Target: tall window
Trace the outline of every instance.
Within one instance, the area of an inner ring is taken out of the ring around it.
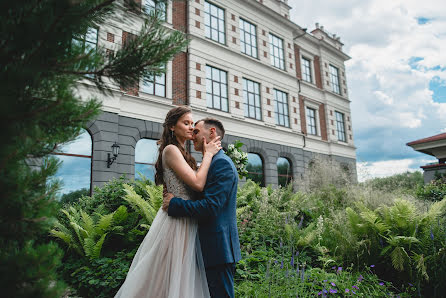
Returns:
[[[147,13],[151,13],[151,12],[156,10],[160,15],[161,19],[166,20],[166,4],[164,1],[150,0],[143,0],[143,7]]]
[[[311,63],[310,60],[304,57],[303,56],[301,60],[302,62],[302,76],[303,80],[304,80],[311,83],[312,81],[311,67]]]
[[[240,38],[241,52],[248,55],[253,57],[256,58],[258,57],[257,50],[256,26],[247,21],[244,20],[240,18],[239,24],[240,34]]]
[[[261,109],[260,86],[260,84],[258,83],[244,78],[243,81],[244,91],[243,96],[244,94],[245,115],[246,117],[253,118],[258,120],[262,120]]]
[[[346,142],[345,125],[344,114],[339,112],[335,111],[336,119],[337,132],[338,140],[341,141]]]
[[[269,37],[270,49],[270,54],[271,64],[276,67],[280,69],[285,69],[284,54],[283,39],[280,38],[270,33]]]
[[[228,112],[228,101],[227,78],[227,74],[225,71],[206,65],[206,94],[207,106],[211,108]]]
[[[339,72],[338,68],[334,67],[335,66],[330,65],[330,80],[331,78],[332,91],[335,93],[340,94],[339,76]]]
[[[77,139],[58,148],[53,154],[56,157],[61,161],[61,165],[58,170],[54,178],[61,182],[61,193],[62,195],[81,190],[85,190],[86,195],[90,193],[91,183],[92,144],[92,140],[90,135],[85,129]]]
[[[275,111],[276,120],[276,124],[282,126],[289,127],[289,117],[288,104],[288,100],[287,93],[274,89]]]
[[[82,48],[84,52],[88,52],[97,48],[98,38],[98,29],[93,27],[89,27],[86,32],[83,34],[73,37],[72,41],[74,43]]]
[[[293,176],[292,175],[292,169],[290,161],[286,158],[282,157],[279,157],[277,161],[278,181],[279,186],[283,186],[284,187],[288,185],[292,180]]]
[[[264,180],[263,167],[263,162],[260,156],[260,155],[253,153],[248,153],[248,164],[246,168],[248,172],[247,179],[250,179],[257,183],[261,186],[265,186]]]
[[[142,139],[137,142],[135,149],[135,179],[139,179],[143,176],[153,181],[155,180],[155,165],[158,155],[158,148],[157,141],[152,139]]]
[[[167,74],[163,73],[161,75],[155,76],[152,75],[147,78],[144,78],[142,87],[142,91],[147,93],[150,94],[159,96],[164,97],[166,96],[166,75]]]
[[[307,129],[307,133],[313,135],[317,135],[316,116],[316,110],[308,107],[306,107],[306,115]]]
[[[217,6],[206,1],[205,2],[205,35],[206,37],[223,44],[225,44],[225,25],[224,10]]]

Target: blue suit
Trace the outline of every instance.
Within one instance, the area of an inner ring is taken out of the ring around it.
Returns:
[[[208,173],[202,199],[194,201],[174,197],[170,202],[168,210],[169,216],[180,217],[193,217],[198,219],[199,223],[199,235],[204,263],[205,264],[208,283],[212,297],[234,297],[233,284],[233,276],[235,269],[235,263],[241,259],[241,255],[236,217],[236,197],[238,185],[238,173],[231,159],[221,149],[213,158]]]

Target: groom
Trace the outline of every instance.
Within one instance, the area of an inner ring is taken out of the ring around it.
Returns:
[[[199,220],[199,236],[209,289],[212,297],[234,297],[234,283],[233,278],[236,264],[241,258],[239,239],[236,218],[236,196],[238,184],[238,174],[232,161],[221,149],[213,158],[208,173],[202,199],[194,201],[178,198],[169,193],[164,196],[163,209],[168,212],[168,216],[179,217],[193,217]],[[195,122],[193,143],[196,151],[203,152],[203,136],[207,143],[218,136],[223,140],[225,130],[221,122],[211,118],[206,118]]]

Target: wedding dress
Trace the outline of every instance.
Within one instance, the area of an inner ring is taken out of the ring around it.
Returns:
[[[182,218],[173,218],[160,208],[148,232],[140,246],[132,262],[126,279],[115,297],[126,298],[133,297],[162,298],[166,297],[171,298],[191,298],[210,297],[198,236],[198,225],[195,219],[186,217]],[[180,197],[186,200],[192,199],[193,192],[183,181],[179,179],[174,171],[166,166],[163,158],[164,180],[168,191],[176,197]]]

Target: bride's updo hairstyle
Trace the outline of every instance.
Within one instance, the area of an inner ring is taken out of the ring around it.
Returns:
[[[183,106],[179,106],[172,109],[167,113],[165,120],[163,124],[163,130],[161,138],[157,143],[159,146],[158,152],[159,150],[158,158],[155,165],[156,172],[155,177],[155,183],[159,185],[164,183],[163,176],[162,154],[165,147],[172,144],[178,147],[184,158],[190,167],[196,171],[197,167],[195,159],[183,148],[182,144],[179,144],[175,134],[171,130],[172,127],[176,125],[179,119],[184,115],[192,111],[188,108]]]

